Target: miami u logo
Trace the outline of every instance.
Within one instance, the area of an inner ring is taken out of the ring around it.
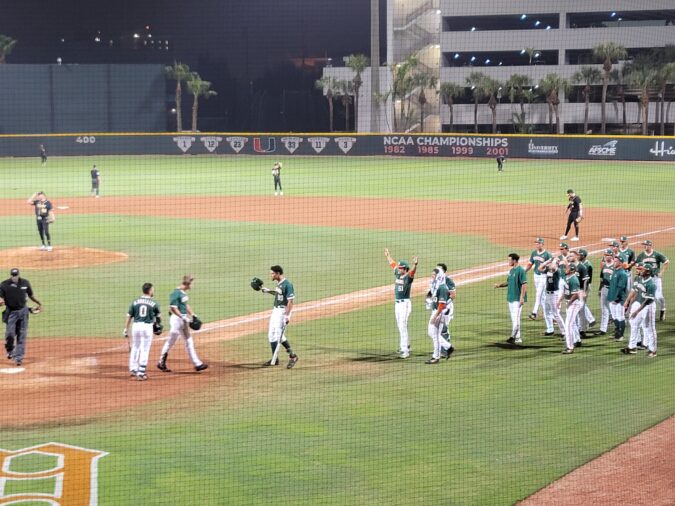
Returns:
[[[14,451],[0,450],[0,505],[7,505],[29,503],[43,504],[53,506],[92,506],[98,504],[98,474],[97,467],[98,459],[106,455],[105,452],[56,443],[48,443]],[[25,468],[35,469],[28,473]]]
[[[254,151],[258,153],[270,153],[276,151],[276,142],[275,138],[270,137],[266,138],[267,143],[265,148],[262,147],[262,139],[257,137],[256,136],[253,140]]]

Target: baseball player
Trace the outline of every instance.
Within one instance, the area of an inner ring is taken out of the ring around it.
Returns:
[[[556,322],[562,335],[565,336],[565,325],[558,307],[560,288],[561,283],[559,270],[556,260],[545,265],[540,265],[539,270],[545,275],[545,294],[543,308],[544,306],[544,319],[546,326],[545,336],[554,336],[554,321]]]
[[[448,290],[448,298],[445,310],[443,312],[444,321],[441,331],[440,339],[442,351],[441,354],[444,359],[448,360],[455,350],[451,343],[450,323],[454,318],[454,301],[456,297],[456,286],[451,277],[447,275],[447,265],[443,263],[439,263],[435,266],[440,270],[439,277],[443,276],[438,280],[445,283]]]
[[[435,294],[432,298],[432,310],[427,329],[428,335],[432,340],[433,346],[432,357],[425,362],[425,364],[436,364],[440,361],[441,355],[441,335],[445,321],[444,312],[448,303],[449,298],[448,289],[445,280],[445,276],[439,268],[435,268],[432,272],[433,280],[442,274],[443,278],[436,288]]]
[[[184,339],[185,348],[188,355],[193,364],[196,371],[202,371],[208,368],[208,364],[201,361],[197,354],[189,325],[194,316],[194,312],[188,303],[189,297],[187,293],[192,287],[194,280],[193,275],[184,275],[182,279],[181,285],[172,291],[169,298],[170,310],[171,315],[169,321],[170,327],[169,336],[162,349],[160,359],[157,365],[158,369],[164,372],[171,372],[166,363],[168,358],[168,354],[180,336]]]
[[[96,165],[94,165],[90,172],[91,180],[91,195],[97,198],[101,197],[100,196],[99,190],[100,182],[100,172]]]
[[[585,294],[581,287],[579,279],[576,275],[576,265],[573,263],[569,263],[566,268],[566,272],[565,287],[558,301],[558,309],[562,304],[563,299],[567,301],[567,307],[564,327],[565,343],[565,348],[562,354],[573,354],[575,347],[581,346],[581,341],[578,324],[578,316],[583,307],[583,301]]]
[[[590,309],[587,304],[587,296],[590,292],[592,280],[593,270],[592,266],[587,258],[588,252],[584,249],[580,249],[572,253],[574,257],[578,277],[580,281],[580,286],[584,294],[582,305],[582,309],[579,313],[579,327],[581,337],[586,337],[586,333],[589,328],[595,326],[596,321]]]
[[[276,283],[275,289],[271,289],[264,287],[260,290],[264,293],[268,293],[274,296],[274,301],[269,323],[268,338],[272,350],[273,358],[263,364],[265,366],[274,366],[279,364],[277,348],[280,342],[287,352],[290,360],[287,364],[287,369],[292,369],[298,361],[298,356],[294,352],[285,334],[285,330],[290,321],[292,313],[295,297],[293,284],[284,276],[283,268],[279,265],[274,265],[270,267],[270,276]]]
[[[40,250],[51,252],[52,251],[51,238],[49,231],[50,217],[50,213],[53,207],[51,202],[47,198],[44,192],[40,191],[33,194],[27,201],[28,204],[33,205],[36,218],[37,227],[42,243]]]
[[[1,319],[6,324],[5,343],[8,360],[14,360],[17,366],[21,366],[26,352],[26,346],[29,314],[31,310],[26,306],[27,297],[37,304],[36,312],[41,311],[42,305],[35,297],[30,283],[27,279],[20,277],[20,270],[12,267],[9,278],[0,283],[0,306],[6,306]]]
[[[507,159],[503,156],[497,156],[496,159],[498,172],[503,172],[503,166],[506,160]]]
[[[614,255],[618,255],[621,259],[623,263],[624,269],[627,275],[627,292],[631,291],[632,285],[630,270],[632,266],[631,257],[630,259],[632,250],[626,250],[628,249],[621,250],[621,244],[615,240],[610,242],[610,248],[613,252]]]
[[[625,269],[627,270],[629,281],[629,289],[633,288],[632,287],[632,270],[636,262],[636,254],[633,249],[630,248],[628,238],[627,236],[621,236],[620,241],[619,252],[625,260],[626,265]]]
[[[39,149],[40,153],[41,165],[42,167],[46,166],[47,162],[47,155],[45,146],[42,144],[40,144]]]
[[[127,315],[123,333],[125,338],[129,338],[129,327],[132,321],[131,336],[132,341],[130,346],[129,367],[130,375],[141,381],[148,379],[146,372],[153,335],[153,323],[161,324],[161,316],[159,304],[153,298],[155,289],[151,283],[143,283],[142,288],[142,295],[131,302]]]
[[[601,271],[600,284],[598,294],[600,298],[601,318],[599,331],[600,335],[606,335],[610,318],[610,308],[608,298],[608,291],[611,277],[614,272],[614,268],[613,253],[612,249],[605,250],[603,258],[600,265]]]
[[[414,280],[418,262],[418,256],[413,256],[413,267],[411,271],[409,264],[404,260],[397,262],[391,257],[389,250],[385,247],[384,254],[390,266],[393,270],[395,281],[394,289],[395,307],[395,316],[400,338],[399,351],[399,358],[404,359],[410,357],[410,344],[408,330],[408,320],[411,313],[411,286]]]
[[[652,264],[642,264],[637,270],[638,274],[624,305],[625,310],[629,311],[630,331],[630,339],[627,347],[620,351],[625,354],[636,354],[641,340],[640,331],[643,335],[648,358],[656,358],[656,345],[657,339],[655,321],[655,301],[656,285],[652,276]]]
[[[283,196],[283,191],[281,183],[280,174],[282,167],[282,163],[278,161],[273,165],[272,172],[274,182],[275,192],[275,196],[279,195],[279,194]]]
[[[527,317],[531,320],[536,320],[539,308],[539,306],[544,307],[544,297],[546,281],[546,272],[539,269],[542,264],[552,259],[552,255],[544,249],[544,239],[538,236],[535,240],[535,248],[531,253],[529,260],[525,269],[526,272],[533,268],[533,278],[535,289],[535,302],[532,311]]]
[[[493,288],[500,288],[507,287],[507,299],[512,325],[511,337],[505,341],[510,344],[518,344],[522,343],[521,334],[521,316],[522,308],[527,299],[527,277],[524,269],[518,264],[520,256],[516,253],[510,253],[508,256],[508,263],[510,270],[507,277],[507,281],[499,284],[495,284]]]
[[[656,289],[655,297],[660,307],[659,321],[665,320],[666,306],[666,301],[663,293],[662,280],[665,273],[669,265],[669,259],[662,254],[653,249],[653,242],[650,240],[646,240],[641,243],[644,245],[644,251],[639,254],[637,258],[637,262],[648,264],[652,266],[651,272]]]
[[[620,256],[616,254],[613,256],[614,266],[614,271],[610,279],[607,296],[609,303],[611,316],[614,322],[615,329],[614,334],[614,339],[620,342],[623,338],[626,325],[624,311],[624,305],[627,295],[626,282],[627,274],[623,267],[623,262]]]
[[[580,197],[575,192],[573,189],[568,189],[567,192],[569,203],[565,212],[568,216],[565,232],[560,238],[560,240],[566,240],[570,231],[571,226],[574,225],[575,231],[575,236],[571,238],[571,241],[579,241],[579,225],[583,217],[583,209]]]

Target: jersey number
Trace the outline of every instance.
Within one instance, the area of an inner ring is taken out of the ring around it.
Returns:
[[[143,305],[142,304],[139,308],[139,316],[143,318],[147,316],[148,312],[148,310],[147,306]]]

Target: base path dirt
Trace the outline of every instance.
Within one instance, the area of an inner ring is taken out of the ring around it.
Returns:
[[[581,505],[615,506],[620,505],[643,506],[663,506],[675,504],[675,417],[671,417],[658,425],[630,439],[616,448],[580,467],[519,503],[524,506],[544,506]]]

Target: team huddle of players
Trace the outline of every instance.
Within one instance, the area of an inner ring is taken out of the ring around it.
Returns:
[[[560,243],[558,254],[552,254],[545,249],[543,238],[538,238],[525,268],[519,265],[519,254],[511,253],[508,259],[510,269],[505,282],[495,284],[495,288],[506,287],[512,330],[507,342],[511,345],[521,344],[521,311],[527,300],[527,272],[532,270],[535,289],[535,302],[528,319],[537,320],[541,308],[545,325],[544,336],[554,336],[556,324],[564,344],[563,354],[571,354],[582,345],[582,338],[587,337],[597,322],[588,305],[588,299],[592,293],[593,269],[585,249],[570,250],[567,243]],[[601,256],[599,292],[601,317],[596,335],[606,335],[612,321],[614,341],[620,342],[625,339],[626,321],[629,325],[628,344],[620,351],[625,354],[636,354],[640,349],[647,350],[647,357],[652,358],[657,356],[656,306],[660,308],[659,319],[664,320],[666,308],[662,285],[662,277],[669,265],[669,259],[653,249],[652,240],[643,241],[644,250],[637,255],[629,246],[628,237],[622,236],[619,241],[612,241]],[[447,266],[438,263],[433,270],[427,298],[427,309],[431,311],[427,332],[433,343],[432,357],[424,363],[435,364],[442,358],[449,358],[455,349],[451,342],[450,323],[454,316],[455,283],[447,274]],[[411,310],[411,286],[415,276],[418,260],[414,257],[412,269],[406,261],[395,262],[386,248],[385,255],[394,272],[395,282],[395,315],[400,337],[399,357],[403,359],[410,357],[410,345],[407,325]]]

